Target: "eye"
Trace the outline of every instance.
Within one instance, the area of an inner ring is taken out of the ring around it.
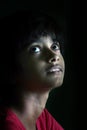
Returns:
[[[51,47],[52,49],[52,50],[56,51],[60,50],[60,46],[58,42],[54,42]]]
[[[39,53],[41,50],[42,49],[38,46],[34,46],[30,48],[30,52],[33,53]]]

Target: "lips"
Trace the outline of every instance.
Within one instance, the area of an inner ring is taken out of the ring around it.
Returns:
[[[52,66],[47,69],[47,73],[52,73],[59,72],[63,72],[63,70],[62,66],[58,65],[54,65],[56,66]]]

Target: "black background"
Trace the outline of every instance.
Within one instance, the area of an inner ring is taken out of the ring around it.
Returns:
[[[46,106],[47,108],[50,112],[55,118],[65,129],[66,130],[76,130],[80,129],[77,127],[82,125],[79,122],[80,119],[82,122],[81,113],[81,107],[81,106],[85,107],[82,102],[83,102],[82,97],[86,98],[83,96],[85,91],[84,88],[84,84],[86,80],[84,74],[86,66],[85,60],[86,50],[85,52],[86,35],[87,33],[85,33],[86,29],[86,12],[85,3],[80,1],[66,0],[62,0],[58,1],[58,0],[47,1],[45,0],[39,1],[31,0],[33,1],[23,0],[25,1],[18,0],[17,2],[14,0],[10,0],[6,1],[2,1],[4,2],[0,4],[0,17],[5,16],[15,11],[16,10],[24,8],[38,9],[43,11],[47,13],[52,15],[60,24],[60,26],[64,29],[65,35],[65,56],[64,54],[66,68],[65,72],[65,76],[63,85],[59,88],[56,89],[51,92],[47,103]],[[81,89],[81,93],[80,91]]]

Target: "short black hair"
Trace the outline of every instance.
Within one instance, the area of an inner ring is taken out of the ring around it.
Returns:
[[[49,35],[47,34],[51,35],[52,38],[56,38],[60,43],[60,40],[63,40],[63,36],[62,38],[60,38],[62,35],[62,31],[60,27],[60,25],[58,25],[56,21],[51,16],[44,13],[40,11],[39,12],[35,10],[22,10],[18,11],[10,15],[5,17],[2,22],[1,25],[0,29],[2,30],[3,35],[3,39],[5,40],[4,44],[9,41],[9,45],[7,46],[13,47],[17,49],[18,49],[18,51],[22,49],[26,46],[32,42],[32,40],[36,40],[39,36],[44,35]]]
[[[27,46],[36,40],[41,36],[45,36],[49,34],[53,40],[54,39],[55,39],[60,43],[61,51],[63,51],[63,43],[64,41],[61,28],[60,29],[60,25],[58,25],[56,21],[53,17],[48,15],[43,12],[34,10],[21,10],[16,12],[11,14],[12,15],[7,16],[0,22],[1,36],[1,45],[0,45],[3,51],[3,55],[5,55],[5,59],[5,60],[9,60],[5,63],[5,66],[7,62],[9,64],[11,62],[10,66],[10,70],[13,62],[13,64],[15,63],[15,59],[18,53],[24,49]],[[3,59],[4,57],[4,56],[2,57]]]

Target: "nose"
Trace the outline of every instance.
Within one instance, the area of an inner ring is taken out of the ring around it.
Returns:
[[[59,57],[60,56],[56,55],[50,58],[49,59],[49,63],[55,64],[59,61]]]

